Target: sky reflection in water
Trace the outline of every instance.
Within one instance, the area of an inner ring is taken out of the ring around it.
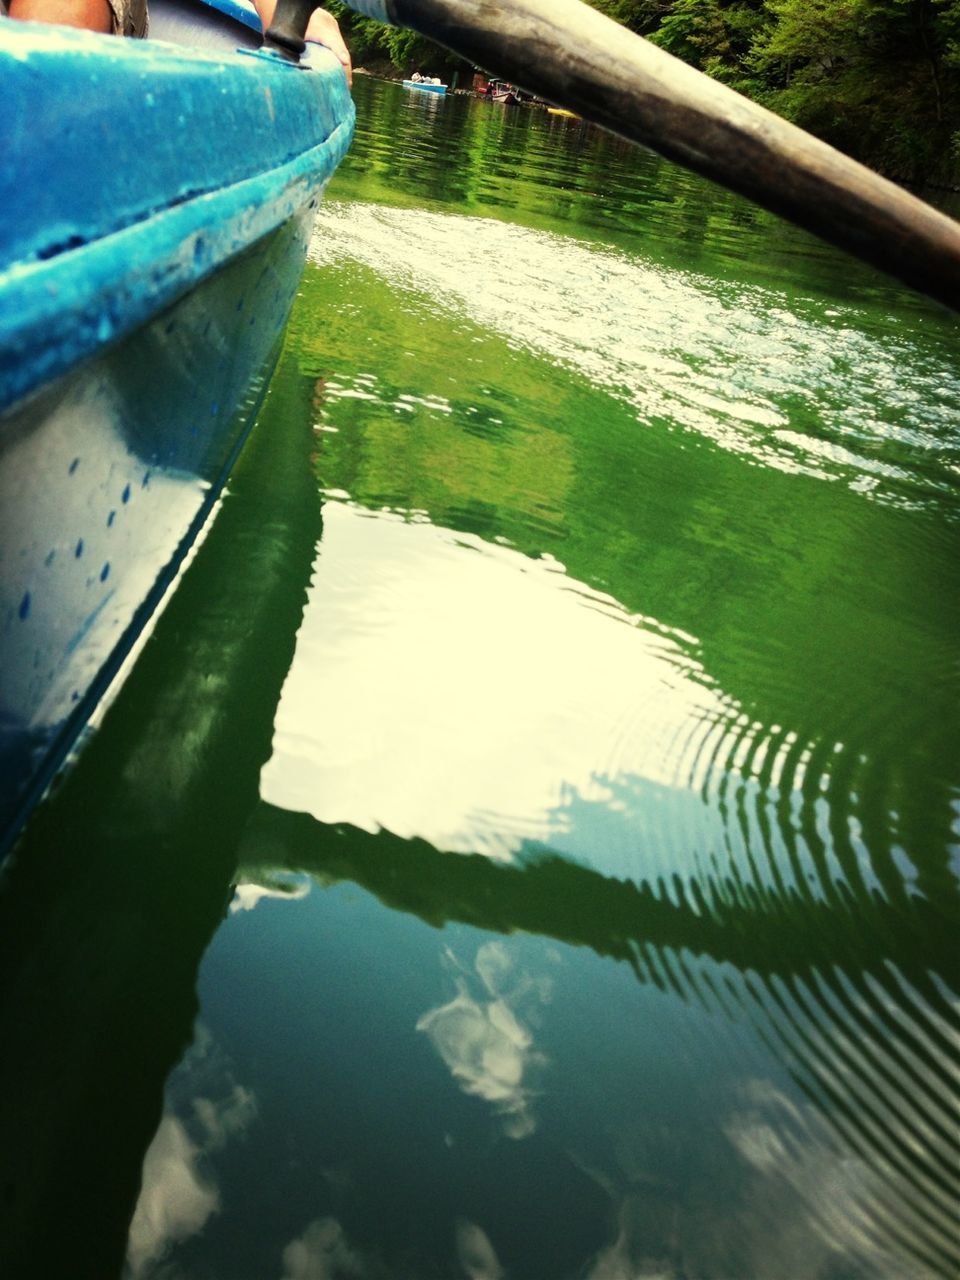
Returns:
[[[768,467],[846,482],[855,489],[898,504],[912,504],[940,493],[954,518],[960,461],[960,386],[952,347],[935,343],[921,352],[911,331],[893,320],[884,333],[864,331],[862,314],[848,306],[745,284],[720,282],[694,271],[668,270],[641,257],[554,234],[495,221],[380,207],[333,203],[326,204],[310,255],[319,264],[333,264],[346,256],[369,267],[410,297],[462,320],[462,316],[578,374],[632,406],[639,421],[690,430]]]
[[[575,793],[586,801],[610,801],[609,781],[627,773],[667,791],[689,783],[684,749],[697,722],[717,712],[708,690],[684,677],[694,663],[675,638],[646,628],[611,600],[568,578],[554,561],[531,561],[515,552],[427,524],[329,502],[325,509],[325,530],[294,664],[278,709],[273,755],[262,776],[264,800],[330,823],[347,822],[373,832],[382,826],[403,837],[421,836],[440,848],[510,857],[525,839],[551,843],[564,829],[564,797]],[[636,875],[642,868],[606,859],[606,872]]]
[[[799,257],[780,288],[731,254],[788,255],[796,243],[759,224],[752,240],[726,197],[711,204],[643,159],[610,171],[612,245],[544,210],[572,193],[542,180],[549,148],[572,136],[433,104],[430,127],[484,142],[434,153],[420,113],[379,88],[364,88],[376,110],[343,196],[325,207],[289,348],[260,429],[281,439],[309,416],[323,522],[291,666],[276,661],[272,752],[229,862],[233,904],[202,959],[195,1043],[170,1076],[128,1244],[128,1271],[136,1280],[398,1278],[914,1280],[955,1271],[957,1029],[954,938],[958,790],[955,651],[958,384],[951,326],[854,281],[828,293],[833,260]],[[428,210],[355,198],[382,166],[421,185]],[[579,151],[560,149],[577,198],[602,183]],[[281,496],[250,523],[273,536],[291,515]],[[159,777],[160,749],[141,766],[146,790]],[[207,689],[210,659],[195,658],[196,688]],[[271,486],[269,450],[251,486]],[[451,215],[443,191],[476,214]],[[230,769],[205,793],[212,808]]]
[[[950,1253],[952,1064],[958,1049],[949,993],[929,977],[944,957],[935,923],[926,955],[917,945],[921,909],[939,885],[935,857],[915,866],[898,839],[898,816],[866,811],[854,793],[889,766],[834,738],[823,690],[808,697],[818,735],[752,717],[703,664],[704,637],[639,612],[567,572],[559,559],[433,522],[424,509],[371,509],[346,490],[328,489],[306,609],[275,720],[273,753],[261,776],[261,805],[243,844],[233,913],[208,952],[202,973],[203,1036],[216,1035],[225,1062],[248,1064],[240,1086],[227,1068],[220,1105],[251,1099],[229,1160],[196,1119],[209,1105],[189,1058],[177,1070],[147,1171],[181,1161],[146,1204],[165,1201],[169,1258],[248,1256],[245,1271],[296,1280],[332,1276],[728,1277],[937,1276]],[[398,388],[340,374],[325,381],[316,427],[335,451],[366,413],[469,429],[462,403],[429,385]],[[508,882],[484,881],[476,864],[490,861],[511,876],[545,875],[535,918]],[[244,1219],[244,1202],[277,1225],[255,1244]],[[579,867],[582,880],[561,894],[552,868]],[[487,914],[529,933],[509,935],[475,926]],[[274,1171],[251,1200],[252,1168]],[[378,447],[371,433],[357,496]],[[441,881],[442,859],[455,857],[450,882]],[[938,484],[915,486],[939,506]],[[870,491],[851,483],[853,503]]]

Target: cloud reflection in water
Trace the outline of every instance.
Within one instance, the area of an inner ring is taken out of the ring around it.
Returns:
[[[362,1277],[367,1273],[361,1255],[348,1244],[340,1223],[328,1216],[312,1221],[302,1235],[288,1244],[283,1251],[283,1280],[346,1280],[353,1277]]]
[[[522,1003],[549,1000],[551,985],[548,978],[535,981],[525,975],[512,975],[512,961],[506,948],[501,942],[487,942],[478,951],[474,967],[479,983],[465,970],[455,976],[457,994],[451,1001],[424,1014],[417,1022],[417,1029],[426,1034],[464,1092],[487,1101],[501,1118],[506,1135],[519,1139],[529,1136],[537,1126],[532,1107],[535,1093],[530,1086],[530,1076],[546,1064],[546,1059],[534,1049],[532,1033],[517,1014]],[[448,961],[455,966],[455,958],[448,952]],[[471,992],[479,986],[478,999]]]
[[[372,831],[384,827],[401,836],[421,836],[440,848],[508,858],[526,841],[555,837],[569,793],[606,800],[609,787],[597,778],[624,770],[670,787],[688,764],[681,741],[699,723],[713,723],[724,715],[717,695],[690,676],[701,674],[689,651],[693,639],[664,631],[654,620],[635,618],[610,599],[569,578],[554,560],[533,560],[466,535],[330,503],[325,510],[325,531],[294,661],[277,711],[272,757],[262,772],[261,796],[275,806]]]
[[[231,1069],[218,1050],[207,1030],[200,1024],[193,1045],[177,1069],[168,1088],[168,1107],[144,1159],[141,1189],[129,1231],[126,1273],[130,1280],[145,1280],[167,1274],[163,1261],[176,1246],[202,1231],[209,1219],[221,1209],[220,1190],[209,1166],[209,1158],[246,1133],[258,1114],[255,1094],[234,1080]],[[182,1105],[172,1108],[169,1095],[186,1092]]]
[[[192,1143],[182,1122],[174,1115],[165,1115],[144,1160],[142,1187],[129,1235],[127,1260],[131,1277],[140,1280],[155,1274],[155,1266],[173,1246],[199,1232],[210,1217],[220,1209],[220,1198],[217,1186],[205,1178],[199,1168],[201,1149]]]

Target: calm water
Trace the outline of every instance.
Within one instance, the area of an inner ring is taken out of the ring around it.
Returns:
[[[574,121],[459,99],[440,100],[358,77],[358,142],[329,191],[280,371],[218,518],[132,672],[72,771],[35,820],[0,892],[4,964],[4,1237],[18,1275],[176,1280],[655,1280],[901,1280],[958,1275],[960,680],[960,388],[955,320],[740,202]]]

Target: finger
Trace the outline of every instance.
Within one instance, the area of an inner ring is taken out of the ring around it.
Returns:
[[[318,8],[311,17],[306,34],[306,40],[325,46],[332,51],[344,67],[348,83],[352,85],[352,65],[350,55],[334,16]]]

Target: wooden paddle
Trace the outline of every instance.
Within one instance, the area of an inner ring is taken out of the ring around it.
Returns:
[[[785,217],[956,310],[960,310],[960,225],[872,171],[646,41],[578,0],[345,0],[358,13],[416,31],[481,66],[617,134],[644,145]],[[311,0],[285,0],[293,7]]]

